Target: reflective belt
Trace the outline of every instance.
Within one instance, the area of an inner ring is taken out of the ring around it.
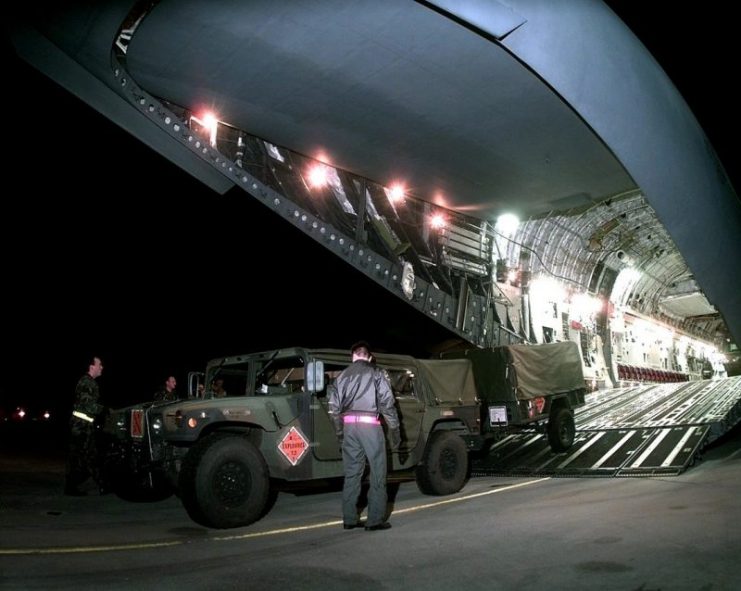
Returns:
[[[85,413],[76,410],[72,412],[72,415],[77,418],[91,423],[95,420],[92,416],[88,415]]]
[[[343,423],[361,423],[377,425],[381,424],[379,419],[375,417],[366,415],[343,415]]]

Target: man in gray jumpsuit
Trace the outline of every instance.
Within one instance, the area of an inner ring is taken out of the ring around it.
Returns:
[[[342,445],[344,474],[343,499],[343,529],[352,529],[360,526],[357,504],[361,489],[361,482],[367,457],[370,468],[370,489],[368,495],[368,516],[365,525],[365,531],[389,529],[392,525],[386,521],[387,498],[386,485],[386,452],[384,435],[379,415],[383,416],[387,426],[392,450],[398,449],[400,442],[399,421],[391,388],[385,373],[370,363],[371,354],[368,343],[361,341],[351,347],[352,364],[343,370],[329,389],[328,396],[329,411],[334,421],[338,437]]]

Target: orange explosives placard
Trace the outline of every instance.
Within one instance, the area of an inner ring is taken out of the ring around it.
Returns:
[[[132,438],[142,438],[143,434],[143,409],[131,409],[131,419],[130,430]]]
[[[279,443],[278,448],[294,467],[303,456],[310,446],[306,439],[296,427],[292,427]]]

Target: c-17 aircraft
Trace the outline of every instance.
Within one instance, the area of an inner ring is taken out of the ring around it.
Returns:
[[[636,374],[641,381],[699,377],[709,367],[721,373],[721,345],[741,337],[741,305],[737,279],[728,273],[728,255],[741,251],[739,201],[707,138],[671,81],[631,31],[600,1],[417,2],[119,1],[102,3],[68,2],[14,8],[10,38],[18,55],[219,194],[236,186],[313,239],[426,316],[475,346],[572,340],[579,344],[588,377],[598,386],[618,383]]]

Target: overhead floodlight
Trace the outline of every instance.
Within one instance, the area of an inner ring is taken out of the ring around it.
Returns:
[[[195,121],[208,133],[209,139],[209,143],[212,147],[216,146],[217,133],[219,121],[215,115],[211,112],[205,112],[200,118],[194,115],[190,117]]]
[[[448,225],[445,217],[442,213],[432,214],[432,216],[430,219],[430,226],[434,229],[441,229]]]
[[[204,127],[211,129],[215,128],[218,124],[218,121],[212,112],[208,112],[203,115],[202,120]]]
[[[393,203],[398,203],[404,200],[405,196],[405,189],[403,185],[396,183],[389,188],[388,192],[388,196],[389,200]]]
[[[513,236],[519,226],[520,220],[516,215],[509,213],[498,216],[495,228],[497,232],[507,237]]]
[[[216,146],[217,131],[219,122],[213,113],[209,112],[204,115],[203,119],[203,123],[204,127],[208,130],[209,136],[209,143],[212,147]]]
[[[329,183],[327,165],[320,163],[315,163],[309,167],[307,174],[307,178],[309,185],[313,188],[318,188],[326,186]]]

